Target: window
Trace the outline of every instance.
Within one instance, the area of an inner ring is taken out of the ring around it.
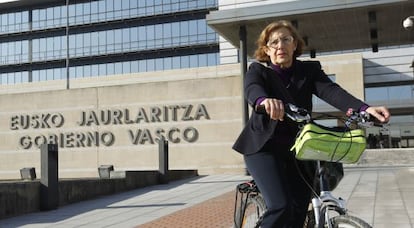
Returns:
[[[403,85],[403,86],[381,87],[367,88],[365,89],[365,93],[366,101],[383,101],[410,100],[414,99],[414,86],[412,85]]]

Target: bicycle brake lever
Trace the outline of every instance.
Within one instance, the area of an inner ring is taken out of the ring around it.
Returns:
[[[297,106],[290,103],[289,102],[286,106],[285,111],[286,115],[291,119],[297,122],[306,122],[310,121],[311,118],[308,111],[305,109],[297,107]]]

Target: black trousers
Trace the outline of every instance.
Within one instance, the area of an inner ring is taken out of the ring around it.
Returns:
[[[264,216],[260,227],[265,228],[302,228],[311,196],[311,188],[306,184],[305,179],[312,185],[315,166],[314,162],[296,160],[293,153],[289,149],[289,145],[281,145],[276,147],[271,151],[266,151],[244,156],[248,171],[255,181],[264,198],[267,207],[267,211]]]

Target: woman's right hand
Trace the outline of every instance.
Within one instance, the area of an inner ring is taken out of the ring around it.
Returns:
[[[266,98],[259,104],[265,106],[266,113],[268,114],[270,118],[274,120],[278,120],[283,121],[284,115],[285,115],[284,104],[282,101],[274,98]]]

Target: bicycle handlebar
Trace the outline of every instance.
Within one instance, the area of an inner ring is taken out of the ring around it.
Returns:
[[[349,109],[346,115],[348,117],[345,123],[346,127],[350,127],[351,123],[356,122],[360,127],[367,128],[375,126],[380,127],[384,125],[374,118],[368,113],[364,111],[359,112]],[[303,122],[307,123],[312,121],[311,115],[308,110],[299,107],[295,105],[290,103],[285,103],[285,115],[292,120],[299,123],[303,123]],[[262,114],[267,114],[266,110],[264,105],[255,105],[255,112]]]
[[[294,121],[300,123],[305,122],[309,122],[311,119],[311,117],[309,113],[306,109],[302,108],[300,108],[294,104],[288,103],[286,104],[285,105],[285,115]],[[260,114],[267,114],[266,110],[264,105],[256,105],[255,108],[255,112],[259,113]]]

